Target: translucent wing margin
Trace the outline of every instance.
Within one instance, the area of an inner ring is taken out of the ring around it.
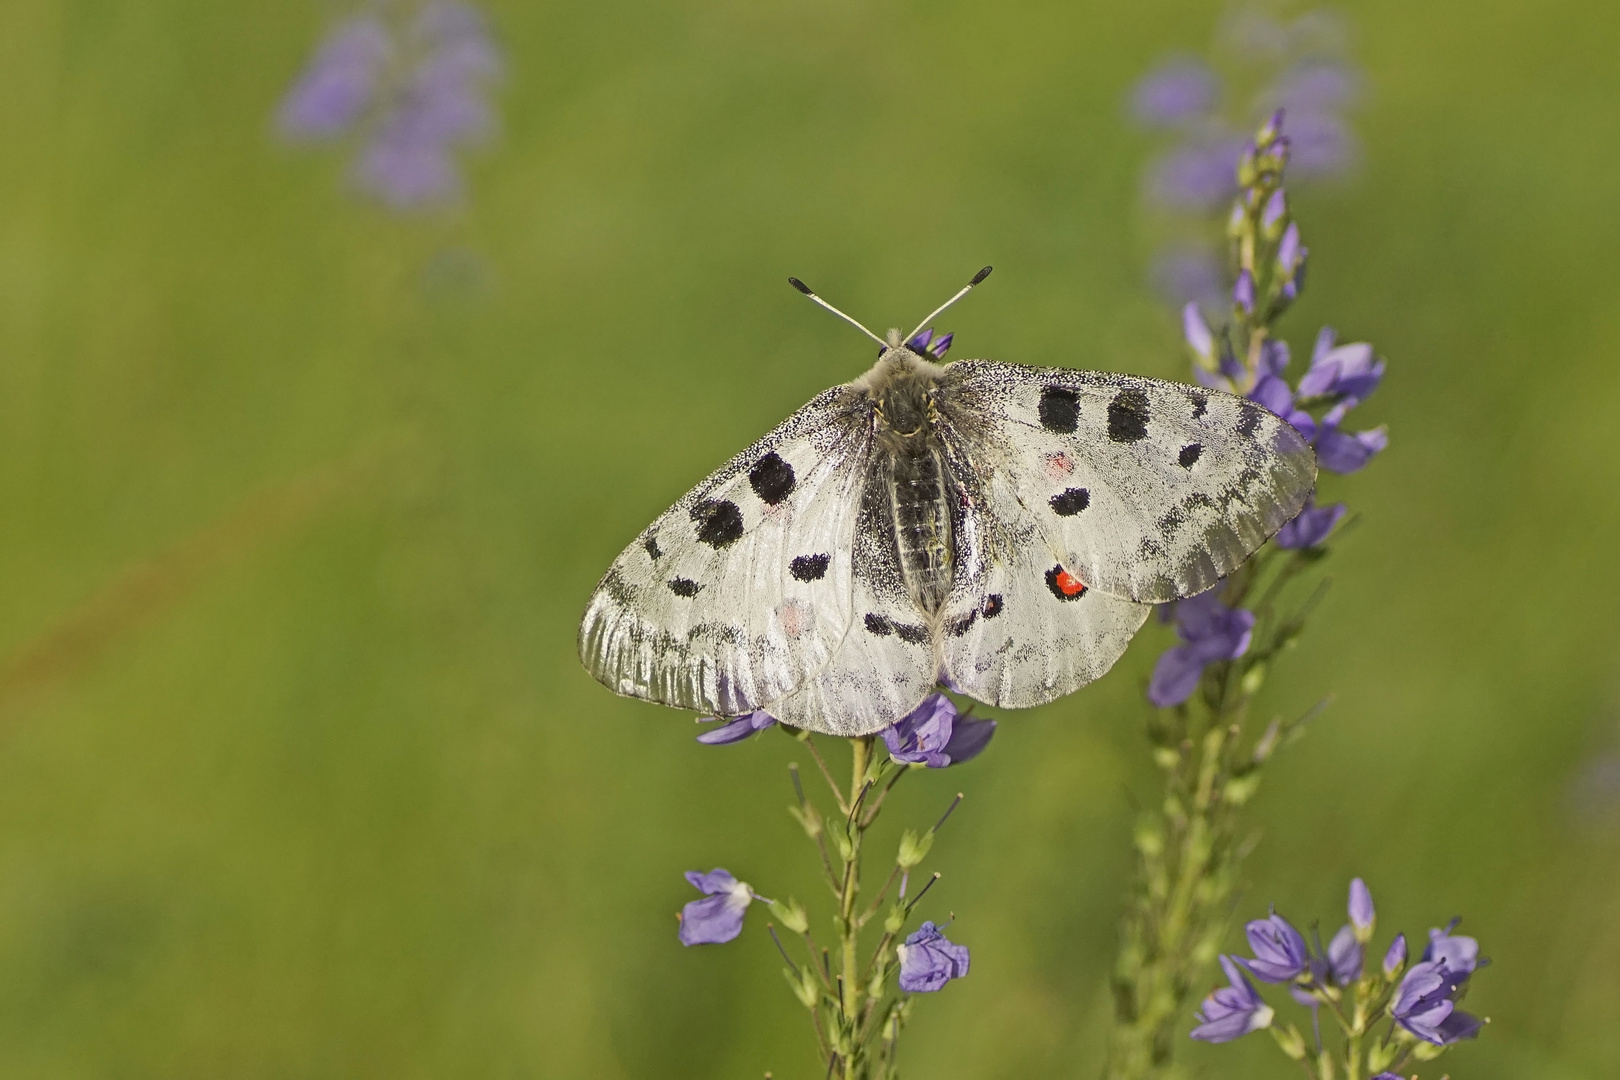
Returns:
[[[1165,602],[1204,591],[1234,569],[1298,512],[1316,482],[1313,450],[1293,427],[1253,401],[1205,388],[1139,377],[1056,368],[1031,368],[985,360],[963,360],[949,366],[942,387],[940,410],[981,469],[988,467],[1010,483],[1017,500],[1058,547],[1062,564],[1091,590],[1138,603]]]
[[[852,609],[852,554],[861,490],[871,452],[870,409],[845,387],[825,391],[701,483],[652,524],[615,560],[591,597],[580,628],[579,649],[585,668],[612,691],[681,708],[731,716],[764,707],[786,696],[827,665],[849,627]]]

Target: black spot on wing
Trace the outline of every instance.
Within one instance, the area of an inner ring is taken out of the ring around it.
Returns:
[[[889,619],[876,613],[867,613],[864,618],[864,625],[868,632],[876,636],[887,636],[894,633],[894,625]]]
[[[1239,402],[1240,417],[1237,426],[1238,433],[1245,437],[1252,436],[1261,424],[1264,414],[1259,406],[1245,398]]]
[[[1138,388],[1129,388],[1119,392],[1108,406],[1108,434],[1110,439],[1116,442],[1134,442],[1146,437],[1150,412],[1149,401],[1145,392]]]
[[[1059,386],[1047,386],[1042,391],[1038,407],[1038,416],[1044,428],[1055,433],[1073,434],[1078,428],[1078,392]]]
[[[677,577],[672,579],[667,583],[670,590],[678,596],[688,598],[695,596],[700,590],[702,586],[696,582],[682,577]]]
[[[975,609],[951,621],[946,626],[946,630],[949,635],[955,637],[962,637],[972,627],[979,617],[979,611]]]
[[[929,635],[927,628],[920,625],[897,624],[888,618],[876,613],[867,613],[864,618],[864,624],[867,630],[875,636],[884,636],[895,635],[908,644],[920,644],[928,641]]]
[[[1089,492],[1083,488],[1070,488],[1051,497],[1049,504],[1052,510],[1060,516],[1073,516],[1086,509],[1089,504]]]
[[[1167,537],[1173,537],[1177,530],[1187,520],[1184,508],[1178,505],[1173,507],[1162,515],[1156,522],[1158,529]]]
[[[651,558],[655,561],[662,557],[663,553],[656,541],[656,535],[648,535],[642,545]]]
[[[1208,405],[1208,395],[1195,391],[1189,393],[1188,396],[1194,407],[1192,418],[1199,419],[1203,417],[1207,411]]]
[[[1003,611],[1004,603],[1002,594],[988,594],[985,598],[982,608],[984,618],[988,620],[996,617]]]
[[[820,580],[826,573],[830,560],[830,554],[800,555],[791,560],[789,568],[792,576],[796,579],[803,582],[810,582]]]
[[[775,505],[786,499],[795,487],[795,474],[792,466],[773,451],[761,458],[750,470],[749,476],[750,484],[756,494],[767,504]]]
[[[728,500],[703,500],[693,506],[690,513],[696,527],[696,539],[716,549],[724,548],[739,539],[744,531],[742,514],[736,504]]]
[[[1178,460],[1181,467],[1190,470],[1199,459],[1202,451],[1201,444],[1193,443],[1182,448]]]
[[[928,641],[929,633],[926,627],[919,625],[895,624],[895,632],[902,641],[908,644],[922,644]]]

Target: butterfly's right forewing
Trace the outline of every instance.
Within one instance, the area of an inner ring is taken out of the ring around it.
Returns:
[[[847,633],[852,615],[852,551],[864,477],[871,453],[870,411],[861,400],[842,387],[823,392],[772,432],[711,475],[647,528],[615,561],[591,597],[579,634],[580,657],[591,674],[616,692],[684,708],[730,716],[762,708],[786,696],[827,665]]]

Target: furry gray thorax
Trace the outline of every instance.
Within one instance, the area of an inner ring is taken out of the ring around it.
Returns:
[[[932,617],[940,611],[951,588],[954,571],[954,503],[942,445],[935,426],[940,422],[934,399],[945,369],[901,345],[890,344],[873,368],[853,385],[871,400],[874,412],[874,430],[881,453],[873,455],[874,472],[867,477],[869,498],[883,491],[888,499],[876,500],[888,514],[897,544],[900,568],[908,592],[922,611]]]

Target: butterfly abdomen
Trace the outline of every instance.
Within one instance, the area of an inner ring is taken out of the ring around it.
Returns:
[[[938,450],[931,436],[919,435],[891,453],[890,498],[901,565],[908,589],[922,610],[931,615],[942,607],[952,584],[954,569],[951,509]]]

